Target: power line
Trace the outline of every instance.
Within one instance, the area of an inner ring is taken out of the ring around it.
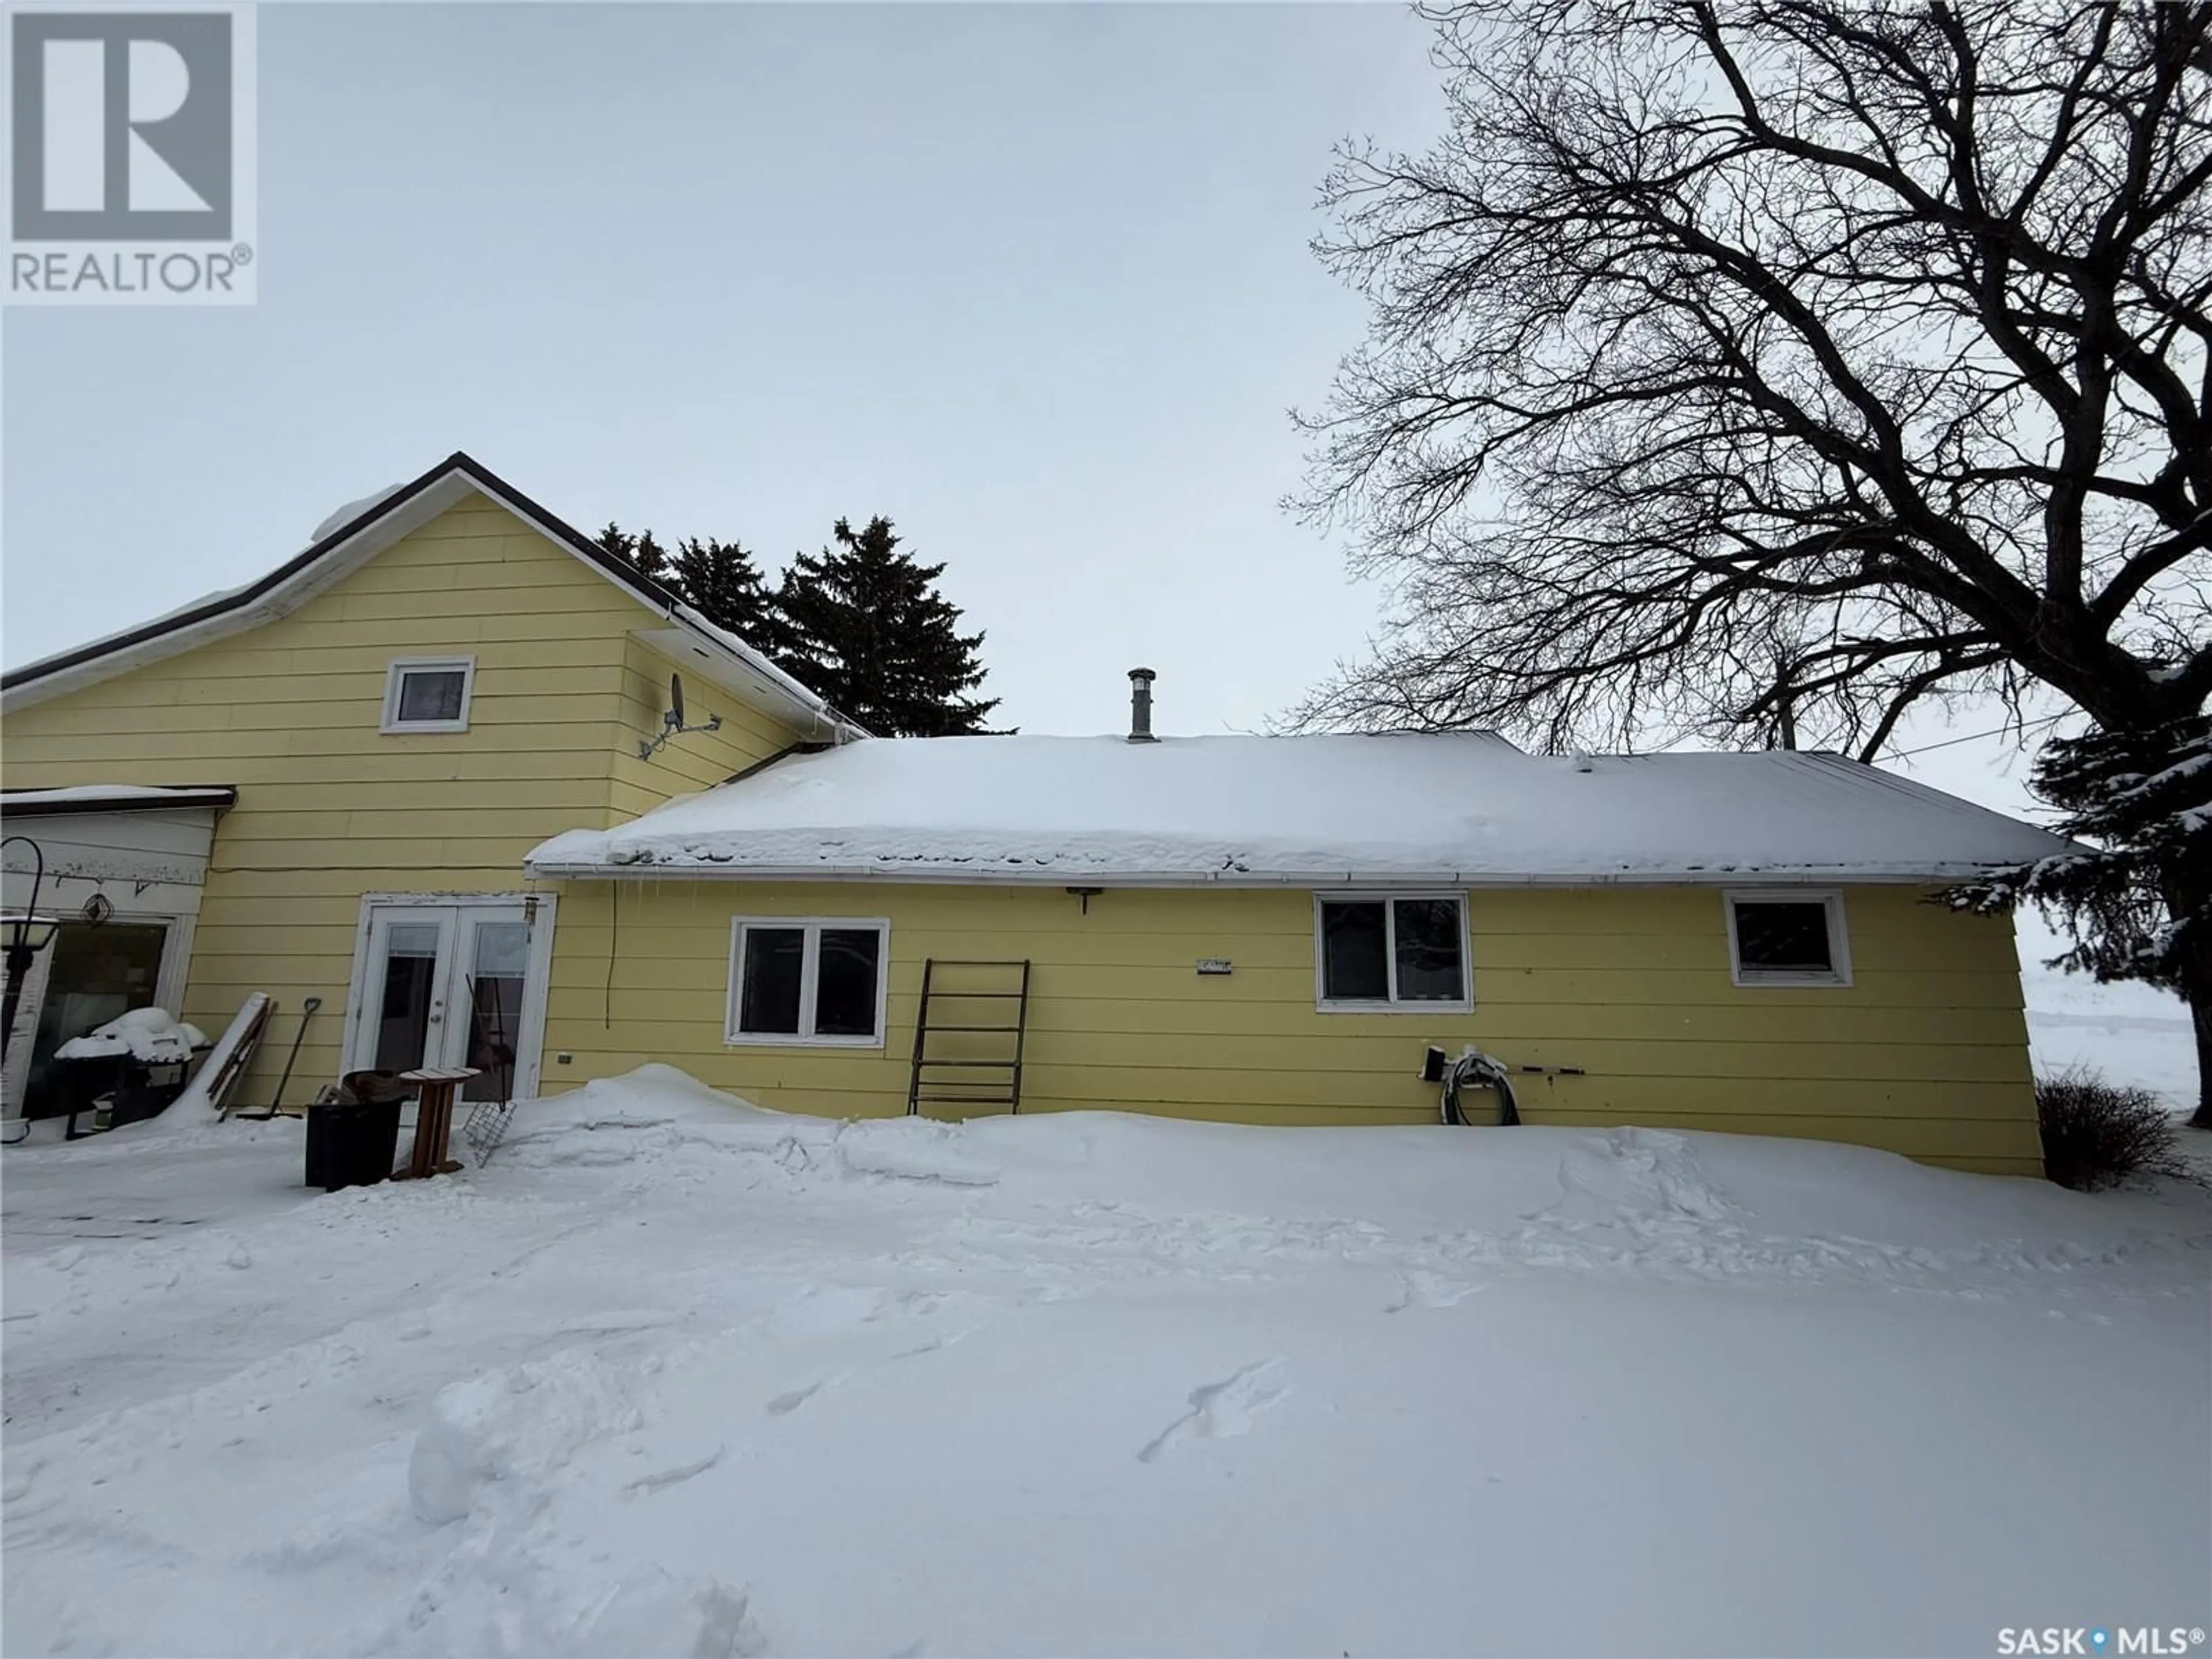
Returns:
[[[2014,726],[2008,725],[1902,750],[1890,750],[1886,758],[1902,759],[1990,738],[2014,734],[2022,735],[2065,719],[2072,711],[2064,712]]]

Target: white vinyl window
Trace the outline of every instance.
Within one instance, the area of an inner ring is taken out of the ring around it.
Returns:
[[[1726,891],[1723,896],[1733,979],[1737,986],[1849,987],[1852,981],[1842,892],[1833,890],[1774,889]]]
[[[381,727],[383,732],[447,732],[467,731],[474,668],[474,658],[402,658],[389,664]]]
[[[884,1042],[889,922],[885,920],[796,917],[740,917],[733,919],[726,1042],[733,1044],[881,1047]]]
[[[1464,894],[1457,893],[1316,895],[1316,939],[1317,1006],[1322,1012],[1466,1012],[1472,1008]]]

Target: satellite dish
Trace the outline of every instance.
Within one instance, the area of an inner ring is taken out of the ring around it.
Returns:
[[[712,714],[703,726],[695,727],[688,725],[683,685],[680,675],[672,673],[670,681],[670,705],[664,715],[664,731],[658,738],[640,741],[638,746],[641,758],[650,759],[675,736],[694,732],[718,732],[723,724],[720,714]]]

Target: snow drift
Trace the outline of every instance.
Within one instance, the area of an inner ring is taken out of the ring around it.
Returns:
[[[522,1108],[497,1161],[454,1178],[309,1196],[300,1187],[297,1125],[240,1125],[6,1153],[6,1621],[11,1651],[429,1654],[1952,1653],[1987,1651],[2001,1626],[2116,1617],[2185,1629],[2212,1616],[2212,1431],[2202,1407],[2212,1322],[2212,1201],[2195,1189],[2087,1196],[1832,1145],[1633,1130],[1267,1129],[1105,1115],[846,1123],[777,1115],[652,1067]]]

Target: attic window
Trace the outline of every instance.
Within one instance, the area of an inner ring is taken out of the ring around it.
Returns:
[[[382,732],[451,732],[468,730],[474,658],[398,659],[389,665],[381,726]]]
[[[1778,890],[1765,891],[1730,891],[1724,896],[1734,981],[1737,986],[1850,986],[1851,980],[1842,894],[1833,890]]]
[[[1468,982],[1464,896],[1457,893],[1332,896],[1316,899],[1316,969],[1318,1006],[1323,1012],[1465,1012],[1471,1006]]]

